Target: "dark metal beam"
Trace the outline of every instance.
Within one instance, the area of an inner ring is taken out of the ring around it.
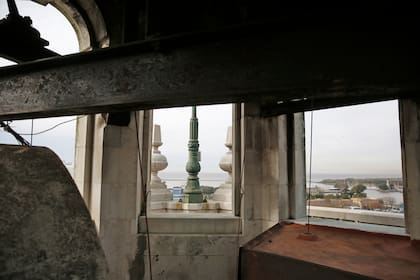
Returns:
[[[400,30],[381,32],[358,32],[317,29],[297,29],[292,32],[276,25],[232,29],[221,32],[193,34],[137,43],[120,47],[50,59],[0,69],[0,120],[5,120],[53,116],[181,106],[238,102],[258,102],[271,108],[279,103],[296,99],[307,102],[296,110],[307,110],[311,103],[306,100],[336,100],[335,107],[356,99],[379,100],[408,97],[416,94],[419,89],[419,46],[414,33],[405,33]],[[275,114],[283,113],[278,109]]]
[[[408,88],[403,94],[400,89],[395,89],[391,88],[387,89],[381,88],[379,89],[366,87],[366,89],[356,89],[354,87],[351,91],[343,92],[339,92],[335,94],[328,94],[325,92],[321,97],[320,95],[310,96],[303,98],[296,98],[279,101],[276,103],[266,104],[261,107],[261,115],[264,117],[270,117],[290,113],[306,111],[317,110],[339,107],[363,104],[375,102],[385,101],[402,98],[410,98],[418,95],[418,88],[410,92]]]

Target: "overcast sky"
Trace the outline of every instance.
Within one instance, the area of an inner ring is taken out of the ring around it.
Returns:
[[[72,27],[65,17],[58,12],[52,5],[43,6],[30,1],[17,1],[18,10],[22,16],[30,16],[33,22],[33,26],[41,31],[41,37],[50,42],[49,48],[63,55],[78,52],[78,45],[76,35]],[[68,163],[73,162],[74,154],[74,148],[75,120],[58,127],[49,132],[33,136],[33,145],[48,146],[58,154],[62,160]],[[34,132],[36,133],[51,127],[56,124],[68,120],[75,118],[73,117],[63,117],[59,118],[39,119],[34,120]],[[26,134],[31,132],[31,120],[25,120],[23,121],[15,121],[11,123],[11,127],[17,131]],[[0,143],[18,144],[10,134],[0,130]],[[7,1],[0,0],[0,18],[4,18],[8,14]],[[0,66],[10,65],[12,63],[0,58]],[[30,141],[30,136],[26,135],[23,137]]]
[[[202,161],[200,162],[203,172],[223,172],[218,166],[220,159],[228,150],[225,146],[227,129],[232,123],[232,105],[228,104],[223,105],[201,106],[197,107],[197,117],[199,121],[199,141]],[[191,117],[191,107],[183,108],[163,109],[154,111],[154,123],[161,125],[162,140],[163,144],[160,149],[162,153],[168,158],[168,166],[166,171],[176,172],[183,171],[188,157],[189,122]]]
[[[378,103],[318,111],[314,112],[313,153],[312,172],[328,174],[400,176],[401,172],[401,160],[397,101]],[[219,172],[218,161],[228,149],[224,146],[227,128],[231,123],[231,105],[220,105],[199,107],[197,112],[200,123],[199,131],[200,149],[202,153],[202,170],[209,172]],[[49,48],[63,55],[79,51],[76,34],[66,19],[51,6],[44,7],[38,4],[28,1],[16,1],[21,15],[29,15],[33,21],[33,26],[39,30],[43,38],[50,41]],[[155,111],[155,123],[161,124],[163,145],[160,150],[167,157],[169,165],[166,171],[183,171],[188,155],[187,151],[189,120],[192,108],[181,108]],[[75,120],[54,129],[50,132],[39,135],[33,137],[33,144],[47,146],[54,150],[65,162],[73,162],[74,150]],[[34,121],[34,132],[39,132],[61,122],[75,117],[64,117],[65,118],[38,119]],[[31,120],[13,122],[12,127],[20,133],[29,133],[31,128]],[[0,143],[16,143],[15,139],[7,133],[0,130]],[[306,120],[307,148],[309,143],[310,123],[310,113],[305,113]],[[0,19],[8,13],[6,1],[0,1]],[[0,66],[8,65],[6,61],[0,58]],[[31,136],[24,136],[29,140]],[[309,160],[306,167],[309,168]]]
[[[388,101],[384,102],[315,111],[313,118],[313,154],[312,169],[313,173],[336,174],[347,174],[401,176],[401,155],[398,114],[398,101]],[[307,150],[309,156],[310,130],[310,113],[305,113]],[[307,169],[310,163],[307,159]]]

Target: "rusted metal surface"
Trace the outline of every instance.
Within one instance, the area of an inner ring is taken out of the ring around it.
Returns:
[[[413,245],[408,237],[366,232],[354,230],[311,225],[311,230],[318,238],[314,241],[300,239],[299,236],[306,231],[306,226],[294,224],[287,225],[277,225],[244,246],[241,250],[241,279],[347,279],[420,279],[420,248]]]
[[[418,43],[411,35],[395,31],[371,33],[297,29],[293,32],[272,24],[268,26],[249,27],[220,32],[193,34],[137,43],[130,45],[30,63],[0,69],[0,120],[4,120],[139,109],[148,109],[179,106],[236,102],[257,102],[271,107],[274,115],[283,111],[275,109],[278,103],[290,101],[321,100],[325,103],[332,100],[343,100],[332,106],[341,106],[363,97],[364,102],[412,96],[420,90],[418,79],[419,73]],[[304,110],[315,103],[311,102],[298,110]]]

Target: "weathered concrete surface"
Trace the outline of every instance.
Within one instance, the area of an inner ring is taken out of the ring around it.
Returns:
[[[137,112],[131,114],[130,123],[127,127],[111,125],[106,126],[103,133],[103,157],[101,163],[102,172],[100,177],[101,185],[94,185],[92,194],[99,196],[98,208],[100,220],[95,222],[99,227],[100,240],[109,264],[109,280],[124,280],[139,279],[136,275],[136,267],[130,266],[136,257],[138,226],[138,216],[144,205],[139,205],[143,200],[141,187],[146,185],[147,174],[139,172],[148,172],[151,154],[149,148],[151,144],[151,124],[150,112]],[[138,147],[140,147],[141,162],[139,162],[139,156]],[[137,139],[138,130],[141,133]],[[140,130],[135,129],[137,124]]]
[[[241,235],[220,235],[198,234],[186,234],[162,235],[150,234],[150,240],[152,269],[153,279],[184,280],[193,280],[197,279],[214,280],[230,280],[237,279],[236,272]],[[142,234],[139,238],[138,252],[139,256],[133,264],[138,270],[137,278],[133,277],[132,279],[150,279],[148,252],[146,236]]]
[[[265,118],[261,117],[261,107],[254,103],[245,103],[242,122],[242,147],[244,156],[243,163],[244,200],[243,204],[244,230],[244,236],[243,241],[248,241],[280,221],[291,217],[298,218],[305,216],[305,184],[304,131],[303,114],[299,113],[276,117]]]
[[[157,39],[124,46],[8,67],[0,69],[0,120],[6,120],[63,115],[86,114],[124,110],[150,109],[192,105],[243,102],[256,102],[273,106],[274,115],[280,113],[274,109],[282,102],[315,99],[334,107],[347,104],[360,99],[364,102],[405,97],[417,93],[420,87],[417,81],[419,60],[418,45],[414,36],[398,32],[380,33],[336,32],[305,30],[288,32],[270,25],[258,27],[257,31],[248,28],[219,33],[194,34]],[[323,105],[312,102],[306,104],[306,108]],[[334,104],[327,103],[332,100],[337,100]]]
[[[106,126],[104,130],[103,155],[102,168],[102,183],[100,191],[100,213],[99,232],[101,243],[105,252],[106,257],[109,262],[109,279],[128,280],[129,265],[135,256],[137,238],[137,220],[138,210],[136,206],[137,196],[137,163],[138,159],[136,135],[136,131],[133,125],[133,120],[130,127],[122,127],[110,125]]]
[[[104,254],[101,248],[95,228],[87,209],[70,175],[58,157],[47,148],[0,145],[0,279],[105,279],[107,269]]]
[[[403,173],[404,191],[405,224],[407,231],[410,235],[411,239],[420,240],[420,207],[419,203],[420,197],[420,128],[420,99],[407,99],[399,101],[400,126]]]
[[[287,205],[278,205],[279,191],[279,162],[277,128],[276,118],[260,118],[260,108],[258,104],[246,103],[243,105],[242,128],[242,133],[241,137],[243,140],[242,144],[243,158],[243,193],[244,193],[242,206],[243,220],[243,240],[246,242],[268,229],[279,221],[279,214]],[[281,211],[278,207],[282,207]]]

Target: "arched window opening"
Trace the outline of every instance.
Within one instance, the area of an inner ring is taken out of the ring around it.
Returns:
[[[74,154],[75,142],[75,127],[77,117],[73,116],[63,117],[29,120],[22,120],[10,122],[9,125],[29,142],[33,145],[49,147],[60,157],[69,169],[70,173],[73,173]],[[32,26],[41,33],[41,37],[49,42],[49,49],[62,55],[79,52],[79,45],[76,34],[71,24],[60,11],[50,5],[43,6],[30,1],[16,1],[17,7],[21,16],[29,16],[32,21]],[[16,144],[17,142],[13,136],[2,130],[0,133],[0,143],[9,144]],[[0,19],[5,18],[9,12],[6,1],[0,1]],[[16,63],[0,57],[0,67],[11,65]]]

